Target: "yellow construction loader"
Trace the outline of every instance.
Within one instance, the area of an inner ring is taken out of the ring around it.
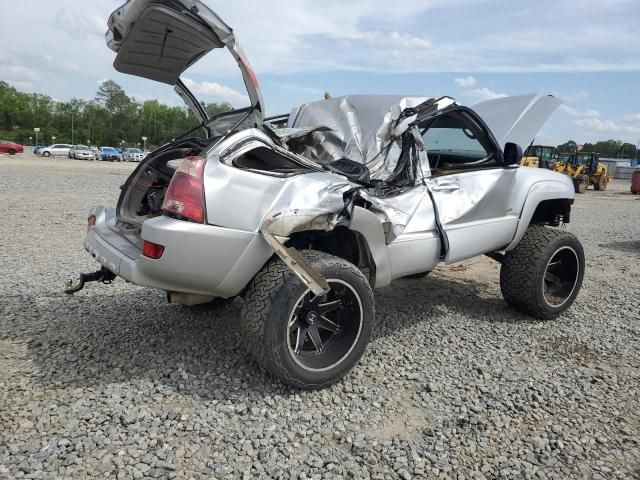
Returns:
[[[556,147],[543,145],[530,145],[521,160],[520,165],[535,168],[546,168],[551,169],[553,164],[557,159],[558,155]]]
[[[606,165],[599,162],[600,154],[592,152],[581,152],[570,154],[559,154],[558,159],[553,165],[553,170],[569,175],[573,180],[576,193],[585,193],[586,189],[591,185],[597,190],[605,190],[609,182],[614,178],[608,174],[608,169]]]

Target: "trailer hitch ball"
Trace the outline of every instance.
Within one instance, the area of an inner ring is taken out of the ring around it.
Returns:
[[[87,282],[100,282],[106,284],[110,284],[115,279],[116,275],[105,267],[102,267],[101,269],[95,272],[85,273],[80,273],[77,284],[70,278],[65,284],[65,293],[72,294],[81,290],[82,290]]]

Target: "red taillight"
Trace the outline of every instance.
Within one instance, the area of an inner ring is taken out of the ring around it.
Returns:
[[[96,222],[96,217],[93,215],[92,215],[88,217],[87,224],[87,231],[94,226],[95,226]]]
[[[162,207],[162,209],[165,213],[177,215],[197,223],[204,223],[205,211],[204,199],[203,176],[206,159],[193,156],[183,159],[172,178],[166,193]]]
[[[144,240],[143,243],[143,256],[153,259],[157,259],[161,258],[164,252],[165,248],[164,246],[157,244]]]

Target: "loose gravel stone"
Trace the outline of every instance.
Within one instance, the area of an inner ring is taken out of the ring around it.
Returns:
[[[166,304],[164,292],[132,286],[119,279],[109,286],[92,283],[73,297],[61,293],[66,278],[98,267],[82,247],[87,211],[95,204],[115,205],[121,185],[136,165],[35,158],[26,154],[13,157],[0,156],[0,201],[4,214],[0,243],[0,479],[117,478],[276,478],[317,479],[332,478],[401,479],[418,478],[478,479],[636,478],[640,467],[640,199],[628,194],[628,183],[616,180],[605,192],[590,191],[577,197],[569,229],[583,241],[588,261],[584,287],[575,305],[557,320],[541,322],[516,313],[503,302],[498,286],[499,266],[483,257],[439,268],[422,279],[403,279],[376,293],[377,316],[373,339],[360,365],[341,382],[323,391],[301,392],[285,387],[259,370],[244,351],[237,323],[239,300],[225,306],[190,308]]]

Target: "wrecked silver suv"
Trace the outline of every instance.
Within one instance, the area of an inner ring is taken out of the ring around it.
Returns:
[[[520,167],[521,145],[527,145],[560,102],[549,96],[529,95],[497,99],[467,109],[448,97],[350,96],[303,104],[289,115],[266,121],[257,81],[230,28],[199,1],[131,0],[111,15],[107,43],[116,52],[115,69],[172,85],[200,117],[207,138],[180,138],[157,149],[144,159],[125,183],[116,208],[97,206],[90,211],[85,247],[103,267],[98,272],[82,275],[79,285],[70,285],[68,291],[76,291],[88,280],[107,281],[119,276],[129,282],[166,291],[170,302],[190,305],[242,295],[241,325],[248,349],[262,366],[284,382],[301,387],[320,387],[334,382],[356,365],[367,346],[374,321],[373,288],[380,288],[401,277],[427,273],[441,262],[450,263],[485,254],[502,263],[500,281],[505,300],[519,311],[541,318],[555,318],[572,304],[581,287],[585,264],[583,250],[575,236],[554,228],[569,220],[575,191],[569,177],[546,170]],[[209,118],[178,77],[186,68],[211,49],[226,47],[238,62],[252,103],[251,107]]]

